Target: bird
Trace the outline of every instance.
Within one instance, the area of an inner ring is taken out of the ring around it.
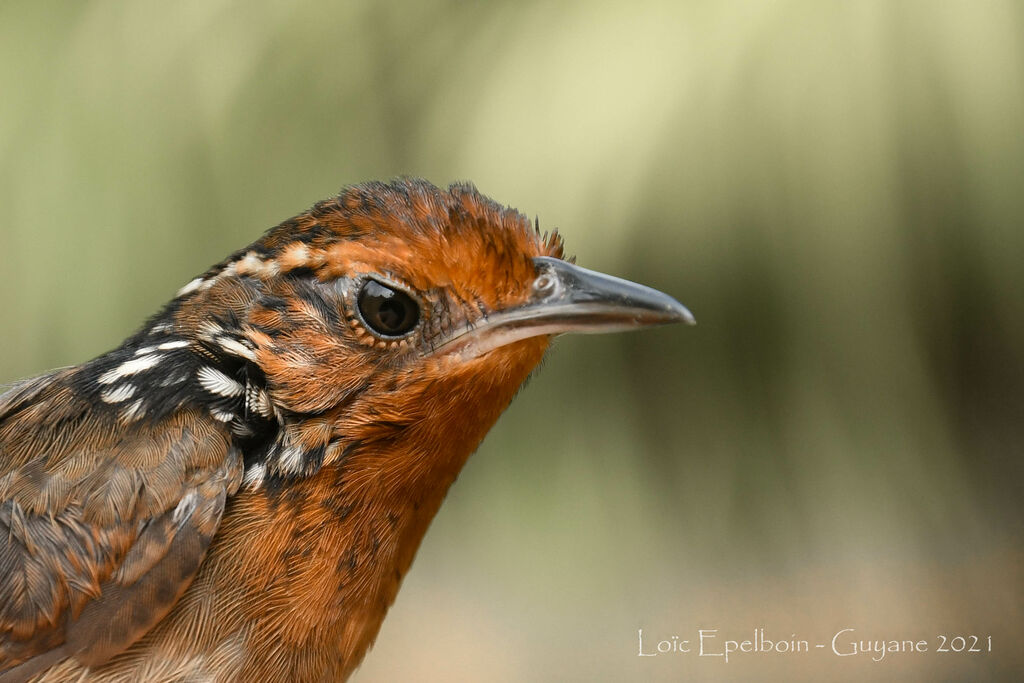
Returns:
[[[695,320],[686,308],[663,292],[580,267],[564,255],[562,238],[461,182],[442,190],[423,179],[403,178],[352,185],[281,224],[184,285],[166,305],[116,348],[87,362],[16,383],[0,397],[0,682],[338,681],[347,679],[371,646],[430,523],[459,471],[560,334],[607,332]]]

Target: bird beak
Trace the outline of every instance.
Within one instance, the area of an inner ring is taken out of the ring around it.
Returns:
[[[433,353],[456,353],[465,358],[475,357],[499,347],[530,337],[568,333],[604,333],[679,322],[695,324],[695,319],[688,309],[671,297],[657,290],[632,282],[586,269],[553,257],[535,257],[534,261],[537,271],[527,303],[494,313],[470,327],[457,331],[435,347]]]

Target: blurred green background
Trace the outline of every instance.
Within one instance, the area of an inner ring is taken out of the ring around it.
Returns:
[[[196,273],[344,184],[411,173],[443,185],[461,179],[561,230],[580,263],[663,288],[691,307],[700,325],[609,337],[565,338],[470,462],[428,534],[410,576],[356,681],[995,679],[1024,671],[1024,9],[1019,2],[489,2],[17,1],[0,3],[0,383],[82,361],[113,347]],[[638,657],[638,628],[653,641],[718,628],[720,638],[746,639],[760,626],[768,637],[826,643],[839,628],[856,628],[850,639],[928,639],[932,653],[838,658],[825,650],[786,655]],[[993,636],[993,653],[934,653],[939,634]]]

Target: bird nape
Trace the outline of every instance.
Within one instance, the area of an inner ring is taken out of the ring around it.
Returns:
[[[603,332],[694,320],[682,305],[659,291],[575,266],[565,259],[558,234],[542,235],[518,212],[501,206],[464,184],[441,190],[423,180],[355,185],[279,226],[185,285],[168,305],[118,348],[86,363],[18,383],[0,398],[0,681],[317,681],[345,679],[369,649],[433,515],[460,469],[545,353],[553,336],[564,332]]]

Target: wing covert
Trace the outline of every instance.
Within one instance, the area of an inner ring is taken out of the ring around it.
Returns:
[[[0,682],[22,680],[70,655],[86,666],[99,665],[140,638],[168,612],[192,580],[219,525],[227,497],[236,491],[242,476],[242,462],[224,426],[198,410],[184,409],[158,422],[125,424],[113,411],[103,411],[78,397],[67,381],[67,369],[20,384],[0,398]]]

